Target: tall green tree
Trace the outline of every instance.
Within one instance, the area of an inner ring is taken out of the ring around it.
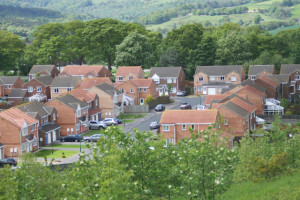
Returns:
[[[126,37],[120,45],[117,45],[116,52],[116,57],[115,64],[119,66],[138,66],[140,65],[144,67],[150,67],[155,63],[154,50],[152,46],[149,38],[143,35],[136,32],[132,32]]]

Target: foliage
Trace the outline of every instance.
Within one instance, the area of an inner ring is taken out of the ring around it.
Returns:
[[[280,104],[283,108],[284,106],[285,111],[289,106],[289,102],[288,99],[284,99],[284,98],[280,100]]]
[[[147,104],[153,101],[154,101],[154,99],[152,95],[150,93],[145,100],[145,104],[146,102]]]

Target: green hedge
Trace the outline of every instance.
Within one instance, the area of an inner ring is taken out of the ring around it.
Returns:
[[[155,99],[155,100],[148,103],[149,107],[149,109],[155,108],[156,105],[161,104],[167,104],[171,103],[170,97],[168,96],[160,96]]]

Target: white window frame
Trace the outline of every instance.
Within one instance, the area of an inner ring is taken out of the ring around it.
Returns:
[[[236,76],[232,75],[234,76],[231,76],[231,82],[235,82],[237,80]]]
[[[170,125],[163,125],[163,131],[165,132],[169,132],[170,130]]]
[[[300,90],[300,85],[297,85],[297,90]]]
[[[23,127],[22,130],[22,135],[24,136],[28,135],[28,127]]]
[[[12,87],[12,85],[10,83],[8,86],[8,89],[11,89]]]
[[[182,130],[186,130],[186,124],[182,124]]]
[[[222,92],[222,88],[220,86],[218,89],[219,94],[220,93]]]
[[[177,82],[175,77],[174,79],[173,77],[173,83],[176,83]]]
[[[209,80],[211,81],[215,81],[215,76],[209,76]]]
[[[143,90],[143,88],[139,88],[139,92],[142,92]]]
[[[144,92],[147,92],[147,88],[144,88]]]
[[[71,88],[67,88],[67,91],[71,91],[73,89]]]
[[[54,88],[54,93],[59,93],[59,88]]]
[[[204,81],[204,77],[202,76],[199,77],[199,82],[203,82]]]
[[[57,120],[56,119],[56,116],[54,112],[53,114],[53,121]]]
[[[167,83],[172,83],[172,78],[167,78]]]
[[[119,82],[120,81],[123,81],[123,77],[118,77]]]
[[[173,87],[171,91],[171,93],[177,93],[177,88],[175,87]]]
[[[81,110],[79,110],[81,109],[77,110],[77,111],[76,113],[77,117],[81,117]]]
[[[251,80],[255,80],[256,78],[256,76],[251,76]]]
[[[228,119],[226,117],[224,120],[224,125],[226,125],[227,127],[228,123]]]
[[[300,80],[300,75],[295,75],[295,80]]]
[[[173,139],[166,139],[166,145],[170,144],[174,144]]]
[[[200,91],[198,92],[202,91],[202,87],[201,86],[197,86],[197,91]]]
[[[32,133],[34,130],[34,125],[32,125],[30,127]]]
[[[225,81],[225,76],[221,76],[220,79],[221,81]]]
[[[130,92],[130,93],[134,93],[133,89],[131,87]]]
[[[191,124],[191,129],[194,130],[195,130],[195,124]]]
[[[29,86],[28,88],[28,92],[33,92],[33,86]]]
[[[42,92],[42,86],[37,86],[37,92]]]
[[[129,78],[129,80],[133,79],[133,76],[129,76],[128,80]]]

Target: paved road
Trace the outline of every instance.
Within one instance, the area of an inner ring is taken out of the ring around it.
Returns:
[[[173,110],[180,109],[180,106],[182,102],[186,102],[192,105],[192,108],[195,109],[196,105],[199,105],[200,103],[200,97],[176,97],[174,98],[175,102],[174,105],[168,108],[169,107],[165,108],[168,110],[169,109]],[[149,124],[154,121],[158,121],[159,123],[162,113],[160,112],[156,112],[152,110],[151,109],[151,113],[155,113],[152,117],[142,121],[135,126],[133,127],[138,129],[141,131],[146,130],[144,131],[149,131],[150,129]],[[201,102],[203,106],[205,99],[205,97],[201,97]]]

